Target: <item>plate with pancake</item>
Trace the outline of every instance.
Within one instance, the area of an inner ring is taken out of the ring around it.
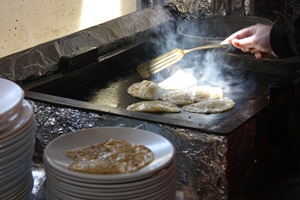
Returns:
[[[53,171],[69,177],[74,180],[79,179],[83,182],[85,181],[93,183],[115,183],[128,182],[142,179],[151,176],[165,167],[170,164],[174,157],[175,151],[173,145],[167,139],[160,135],[149,131],[134,128],[116,127],[98,127],[96,128],[84,129],[61,136],[50,142],[45,149],[43,157],[46,164]],[[66,150],[75,149],[95,144],[96,143],[103,143],[111,139],[118,140],[124,140],[129,143],[142,145],[150,149],[154,153],[154,158],[152,162],[137,171],[131,173],[113,174],[102,174],[88,173],[69,170],[69,166],[73,161],[64,153]]]

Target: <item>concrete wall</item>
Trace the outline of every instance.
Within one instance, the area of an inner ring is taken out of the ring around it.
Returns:
[[[0,58],[28,48],[72,33],[101,23],[132,12],[137,9],[136,0],[111,0],[107,1],[99,0],[6,0],[0,1],[0,25],[1,29],[0,34]]]

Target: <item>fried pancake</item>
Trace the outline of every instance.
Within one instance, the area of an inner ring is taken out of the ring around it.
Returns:
[[[134,97],[140,98],[146,100],[156,100],[158,99],[161,92],[161,90],[157,85],[157,84],[151,81],[145,80],[143,80],[143,81],[132,84],[127,90],[128,94],[129,94]]]
[[[159,98],[164,101],[170,102],[180,106],[181,105],[185,105],[193,103],[193,99],[191,94],[186,90],[181,90],[177,91],[169,91],[162,94],[161,95]]]
[[[223,93],[222,89],[218,87],[202,86],[196,86],[190,89],[190,93],[191,93],[193,97],[193,101],[196,102],[197,102],[202,99],[216,99],[221,98],[223,97]]]
[[[200,101],[202,99],[206,99],[213,98],[211,99],[220,98],[224,95],[223,94],[222,89],[220,88],[205,86],[196,86],[186,90],[178,90],[168,91],[164,93],[161,94],[159,98],[160,99],[164,101],[170,102],[180,106],[182,105],[186,105]]]
[[[129,105],[127,108],[127,110],[131,111],[148,112],[180,112],[181,110],[178,106],[172,103],[163,101],[141,101],[143,102],[139,102]]]
[[[88,146],[75,149],[71,150],[66,150],[65,154],[71,159],[75,161],[68,166],[69,170],[88,173],[109,174],[131,173],[136,171],[144,167],[150,163],[154,160],[154,155],[152,151],[148,148],[142,145],[136,144],[131,144],[123,140],[114,140],[112,139],[107,142],[103,143],[99,143]]]
[[[202,99],[196,103],[191,104],[183,106],[183,110],[194,113],[202,113],[206,114],[213,113],[220,113],[229,110],[233,108],[235,104],[233,100],[229,98],[225,97],[224,98],[216,99]]]

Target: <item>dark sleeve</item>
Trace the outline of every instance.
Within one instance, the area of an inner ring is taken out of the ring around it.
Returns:
[[[270,36],[270,41],[272,49],[277,56],[281,58],[289,57],[294,56],[298,56],[300,59],[300,16],[298,16],[290,27],[286,28],[287,27],[274,26],[271,31]]]

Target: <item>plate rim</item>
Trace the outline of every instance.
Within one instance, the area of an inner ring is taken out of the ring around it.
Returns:
[[[0,82],[3,87],[0,87],[3,89],[4,87],[4,96],[7,96],[8,89],[7,88],[11,87],[12,89],[10,90],[14,90],[15,95],[13,95],[14,98],[19,97],[16,99],[14,99],[12,103],[4,108],[4,106],[0,108],[3,108],[1,109],[0,110],[0,122],[4,122],[4,121],[15,113],[15,109],[16,111],[21,105],[21,103],[24,98],[24,92],[22,88],[17,84],[14,82],[7,79],[1,78],[0,77]],[[0,89],[0,94],[2,93]],[[5,89],[6,87],[6,91]]]
[[[19,120],[12,124],[13,125],[6,128],[7,129],[0,130],[0,141],[3,142],[19,134],[19,132],[21,132],[28,127],[32,125],[33,121],[35,121],[35,117],[32,106],[28,101],[24,100],[23,99],[22,108],[20,111],[20,115],[18,118]]]

